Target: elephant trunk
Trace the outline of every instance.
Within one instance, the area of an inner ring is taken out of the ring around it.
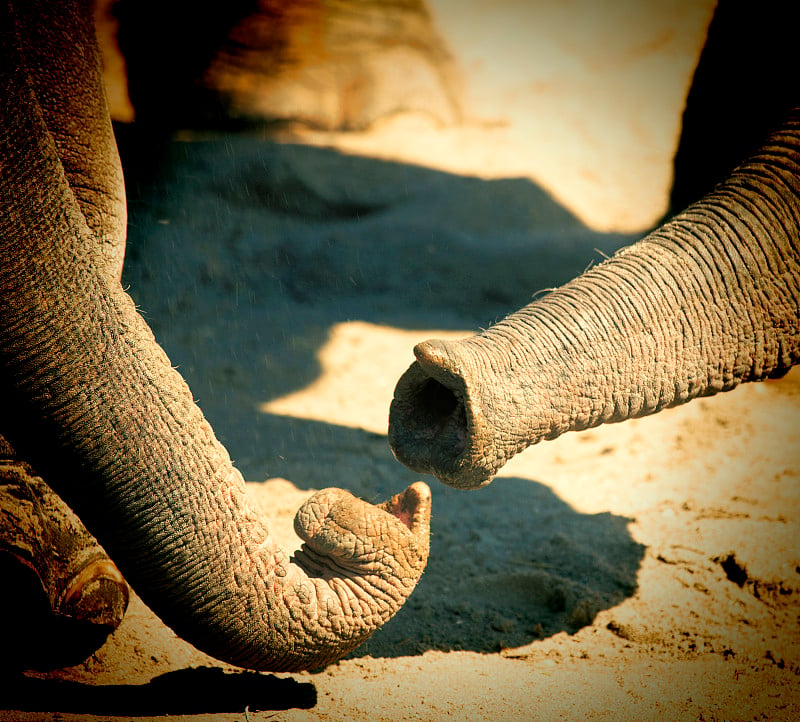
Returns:
[[[37,100],[38,86],[27,69],[7,3],[0,6],[0,271],[0,431],[78,514],[146,603],[181,636],[213,656],[243,667],[287,671],[321,666],[346,654],[394,614],[414,587],[427,561],[430,506],[429,488],[420,482],[378,508],[333,489],[317,493],[299,511],[295,526],[306,545],[291,559],[275,545],[266,526],[247,504],[243,480],[193,400],[192,395],[98,252],[98,240],[81,208]]]
[[[396,457],[415,471],[432,473],[446,483],[466,489],[486,485],[508,459],[531,444],[571,431],[649,414],[696,398],[728,390],[741,383],[781,375],[800,359],[800,114],[795,113],[758,153],[707,196],[662,227],[571,282],[536,301],[479,335],[457,342],[429,341],[415,347],[416,361],[398,382],[390,412],[389,439]]]
[[[130,298],[94,267],[85,253],[77,271],[51,252],[48,263],[37,264],[36,241],[64,244],[65,256],[80,259],[85,230],[78,213],[61,214],[55,239],[37,217],[53,218],[53,210],[37,205],[22,207],[5,197],[0,200],[0,215],[18,225],[18,243],[0,242],[0,254],[6,261],[0,285],[0,383],[3,389],[2,431],[68,503],[105,548],[136,592],[176,633],[212,656],[243,667],[286,671],[327,665],[360,644],[397,611],[417,583],[427,560],[430,504],[429,490],[421,481],[380,509],[334,489],[317,494],[298,512],[297,531],[307,542],[293,560],[275,545],[266,526],[247,505],[243,480],[192,399],[190,391],[153,338]],[[19,179],[36,187],[37,179]]]

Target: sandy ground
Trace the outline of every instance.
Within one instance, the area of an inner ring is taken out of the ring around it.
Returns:
[[[563,282],[651,225],[664,212],[683,99],[710,14],[710,3],[619,3],[600,13],[598,3],[495,3],[470,15],[445,0],[434,4],[466,71],[472,118],[463,128],[437,129],[407,117],[360,135],[302,134],[276,145],[257,135],[184,136],[171,145],[157,177],[131,191],[130,247],[124,281],[250,484],[250,490],[287,546],[297,545],[290,525],[294,511],[311,490],[336,484],[377,502],[418,478],[393,460],[386,441],[387,410],[395,381],[410,362],[412,344],[430,336],[463,336],[529,301],[536,291]],[[263,720],[794,719],[800,718],[800,370],[779,381],[749,386],[645,419],[571,435],[536,446],[512,460],[486,490],[459,493],[427,478],[433,490],[432,550],[428,571],[402,612],[348,659],[316,673],[269,675],[227,669],[173,636],[137,598],[119,630],[95,656],[76,668],[13,680],[2,693],[2,720],[144,719]]]

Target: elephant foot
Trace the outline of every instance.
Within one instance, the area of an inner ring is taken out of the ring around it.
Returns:
[[[461,107],[455,62],[435,28],[425,2],[366,2],[362,0],[308,1],[297,3],[263,3],[258,11],[244,18],[233,29],[203,77],[203,86],[217,94],[229,117],[253,120],[284,120],[323,130],[365,130],[382,118],[403,114],[424,115],[437,125],[448,126],[460,121]]]
[[[113,630],[119,625],[127,607],[128,599],[128,587],[120,572],[111,560],[106,557],[96,559],[85,566],[72,577],[64,592],[60,613],[65,616],[96,625],[103,625]]]
[[[50,669],[77,664],[97,650],[122,620],[128,603],[128,587],[120,572],[66,504],[24,462],[0,460],[0,577],[5,594],[0,595],[0,666],[13,669]]]
[[[207,28],[190,7],[179,10],[180,2],[166,18],[162,3],[146,0],[128,6],[120,16],[119,43],[126,57],[131,98],[139,120],[173,118],[174,124],[215,123],[288,123],[321,130],[365,130],[381,119],[406,114],[424,117],[435,125],[446,126],[461,122],[463,113],[460,70],[437,27],[425,0],[259,0],[255,3],[229,2],[224,18],[215,14]],[[154,12],[159,18],[158,38],[152,38]]]

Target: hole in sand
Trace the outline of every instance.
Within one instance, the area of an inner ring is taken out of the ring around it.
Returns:
[[[748,581],[748,574],[745,568],[741,565],[733,554],[729,554],[726,558],[718,558],[717,560],[730,581],[741,587]]]

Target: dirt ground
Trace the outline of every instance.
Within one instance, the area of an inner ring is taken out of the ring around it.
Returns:
[[[179,367],[287,548],[297,544],[291,525],[293,512],[312,489],[338,485],[370,500],[382,500],[418,478],[393,460],[386,438],[387,411],[395,382],[411,361],[413,343],[434,336],[461,337],[492,322],[635,238],[664,212],[683,100],[713,3],[619,3],[600,12],[598,3],[485,4],[487,9],[441,0],[433,5],[465,70],[471,117],[462,128],[434,128],[418,118],[396,118],[365,134],[292,133],[275,142],[260,135],[183,134],[171,144],[155,178],[131,188],[129,246],[125,282],[175,365]],[[562,437],[532,448],[512,460],[488,488],[460,493],[427,478],[433,490],[432,557],[417,590],[395,618],[346,660],[311,674],[257,674],[225,667],[176,638],[136,597],[119,631],[85,664],[46,675],[31,673],[2,685],[0,720],[422,720],[637,719],[704,720],[799,719],[800,711],[800,375],[800,368],[778,381],[754,384],[647,418]]]

